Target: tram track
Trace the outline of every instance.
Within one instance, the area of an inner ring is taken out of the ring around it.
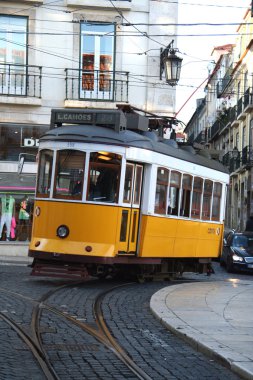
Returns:
[[[11,292],[7,290],[1,289],[0,290],[22,299],[30,302],[33,306],[31,325],[31,336],[28,335],[18,324],[2,313],[0,313],[0,317],[7,323],[9,324],[12,329],[16,331],[19,336],[27,345],[37,360],[47,380],[59,380],[57,373],[54,369],[43,343],[43,330],[40,326],[41,315],[44,310],[55,315],[60,318],[66,320],[94,338],[114,354],[131,372],[137,378],[143,380],[152,380],[150,376],[141,369],[118,343],[114,338],[109,329],[103,316],[102,307],[102,303],[105,296],[111,292],[125,286],[135,284],[133,283],[127,283],[115,285],[104,291],[104,290],[95,297],[93,303],[93,308],[94,320],[96,324],[96,329],[87,323],[80,321],[76,318],[49,304],[50,297],[51,297],[60,291],[74,286],[83,285],[83,281],[77,283],[65,284],[44,294],[38,301],[25,297],[15,292]]]
[[[114,286],[105,291],[104,291],[95,298],[93,307],[94,317],[98,330],[95,329],[87,324],[75,319],[74,317],[67,315],[61,311],[51,306],[45,304],[44,302],[36,307],[36,311],[37,315],[34,322],[37,325],[41,311],[45,309],[57,315],[62,318],[66,319],[77,326],[84,331],[92,336],[105,346],[117,356],[138,379],[145,380],[152,380],[152,378],[139,367],[130,357],[125,351],[116,341],[113,336],[110,332],[104,319],[101,304],[105,295],[109,293],[114,290],[124,286],[129,285],[129,283],[121,284],[117,286]],[[39,337],[39,329],[37,326],[37,336]],[[42,346],[40,337],[39,339],[41,347]]]
[[[168,331],[154,318],[149,308],[150,296],[169,283],[147,282],[144,286],[134,282],[104,281],[64,282],[24,278],[11,283],[6,275],[6,287],[0,287],[0,325],[3,341],[3,349],[0,364],[0,378],[4,380],[15,378],[22,380],[29,378],[35,378],[39,380],[52,379],[62,380],[91,379],[101,380],[106,379],[152,379],[165,380],[172,377],[176,379],[187,378],[199,378],[201,372],[201,379],[216,378],[226,378],[225,374],[232,379],[238,379],[225,369],[204,357]],[[41,367],[38,360],[45,361],[45,374]],[[190,278],[172,283],[193,282]],[[7,319],[13,320],[16,327],[7,324]],[[37,352],[33,355],[30,345],[34,345]],[[25,335],[16,332],[15,328],[24,331]]]
[[[35,340],[30,337],[25,331],[12,320],[1,312],[0,313],[0,318],[5,322],[13,329],[26,345],[27,345],[39,364],[47,380],[59,380],[58,376],[55,373],[50,363],[47,359],[44,354],[41,350],[40,346],[37,345]]]

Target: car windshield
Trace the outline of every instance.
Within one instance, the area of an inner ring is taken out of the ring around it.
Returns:
[[[250,236],[241,235],[239,236],[234,236],[233,242],[233,246],[236,247],[240,247],[249,248],[247,247],[253,248],[253,235],[252,237]]]

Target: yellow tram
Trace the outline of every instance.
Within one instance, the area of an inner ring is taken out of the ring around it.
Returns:
[[[33,265],[33,274],[50,273],[57,276],[57,268],[61,268],[61,275],[85,271],[93,276],[104,276],[125,271],[141,275],[150,275],[160,271],[168,273],[182,272],[186,270],[196,270],[196,265],[208,263],[213,258],[219,257],[222,244],[226,191],[229,178],[225,168],[217,161],[197,153],[189,146],[179,147],[174,140],[168,140],[158,136],[157,132],[150,128],[149,119],[142,115],[126,113],[119,109],[109,110],[87,109],[53,109],[51,117],[51,129],[40,138],[38,172],[31,243],[29,249],[29,256],[34,258]]]

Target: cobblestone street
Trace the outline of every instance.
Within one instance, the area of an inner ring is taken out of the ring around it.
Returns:
[[[30,269],[24,266],[7,266],[1,265],[0,314],[1,352],[0,359],[0,378],[4,380],[19,379],[96,379],[135,379],[139,378],[154,379],[229,379],[233,380],[240,379],[224,367],[194,350],[163,327],[150,311],[150,297],[158,290],[171,284],[167,282],[157,282],[142,284],[133,283],[121,284],[110,281],[89,281],[85,283],[75,283],[70,280],[65,280],[34,277],[30,276]],[[97,324],[99,317],[94,314],[94,305],[97,301],[100,296],[101,310],[104,320],[117,344],[124,350],[125,356],[133,361],[142,377],[125,364],[120,355],[115,355],[109,339],[102,334]],[[48,365],[47,372],[27,343],[28,338],[35,342],[41,356],[46,358]],[[12,320],[15,324],[11,325]]]

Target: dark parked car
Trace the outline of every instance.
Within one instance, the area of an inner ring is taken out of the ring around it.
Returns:
[[[220,260],[220,265],[225,266],[228,272],[232,272],[238,270],[253,271],[253,232],[248,232],[240,233],[232,231],[224,238],[222,254]]]

